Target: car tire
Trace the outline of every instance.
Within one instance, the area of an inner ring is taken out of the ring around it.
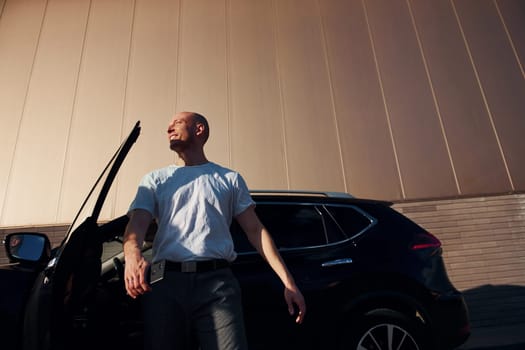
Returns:
[[[380,309],[382,310],[375,310],[359,317],[355,318],[351,325],[351,329],[343,330],[344,334],[340,346],[340,350],[387,350],[391,349],[406,350],[429,350],[422,327],[417,320],[412,320],[398,312],[391,310]]]

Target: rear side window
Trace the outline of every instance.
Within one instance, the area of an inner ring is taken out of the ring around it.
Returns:
[[[371,217],[361,210],[355,207],[349,206],[344,206],[330,205],[325,207],[329,214],[335,222],[338,229],[342,231],[346,237],[351,238],[362,233],[363,232],[375,223],[375,219]]]
[[[261,203],[256,205],[256,212],[264,226],[268,229],[278,249],[290,249],[323,245],[327,243],[327,237],[325,219],[316,205],[294,204],[282,204],[278,203],[272,204],[265,204]],[[231,230],[235,245],[236,251],[240,253],[255,250],[249,243],[241,229],[235,221],[232,225]]]
[[[289,204],[261,204],[256,206],[256,210],[262,222],[271,234],[278,248],[283,249],[323,245],[327,243],[324,223],[322,215],[316,206],[311,205]]]

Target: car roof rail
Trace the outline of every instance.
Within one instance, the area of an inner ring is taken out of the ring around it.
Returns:
[[[301,190],[250,190],[250,193],[255,194],[269,194],[267,195],[277,194],[294,196],[307,195],[322,196],[332,198],[355,198],[350,194],[345,192],[329,191],[323,191]]]

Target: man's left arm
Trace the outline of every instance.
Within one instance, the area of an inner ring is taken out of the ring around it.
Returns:
[[[303,295],[297,286],[293,277],[289,271],[276,247],[274,242],[269,233],[259,219],[254,209],[254,206],[250,206],[235,218],[246,234],[250,242],[267,262],[279,277],[283,283],[285,288],[284,295],[288,308],[289,314],[294,315],[294,303],[298,309],[298,314],[296,319],[296,323],[302,323],[306,312],[306,307]]]

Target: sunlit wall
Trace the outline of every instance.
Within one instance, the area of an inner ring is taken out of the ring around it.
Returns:
[[[103,213],[106,218],[124,213],[143,173],[174,161],[165,136],[167,121],[176,110],[195,110],[209,117],[213,133],[206,149],[209,159],[240,171],[252,189],[276,189],[346,191],[358,196],[398,201],[522,192],[525,188],[525,78],[525,2],[517,0],[117,0],[0,0],[0,226],[69,223],[97,176],[137,119],[142,122],[142,135],[129,156]]]

